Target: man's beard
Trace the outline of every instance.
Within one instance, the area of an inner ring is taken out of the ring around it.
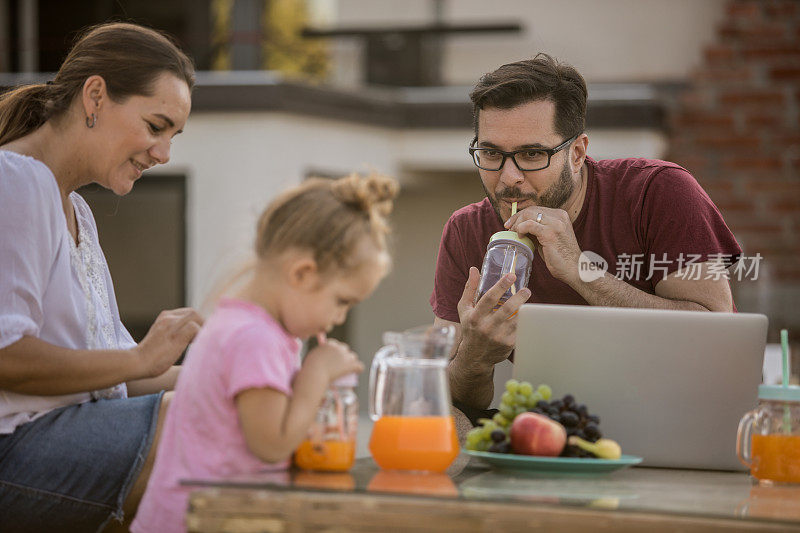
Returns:
[[[546,190],[543,194],[539,195],[534,193],[523,195],[519,189],[515,187],[504,189],[498,193],[496,197],[489,193],[481,179],[481,183],[483,188],[501,222],[505,222],[500,213],[500,200],[507,199],[514,199],[520,202],[527,200],[531,200],[535,205],[550,208],[563,208],[574,191],[574,185],[572,179],[572,173],[566,160],[557,181]]]

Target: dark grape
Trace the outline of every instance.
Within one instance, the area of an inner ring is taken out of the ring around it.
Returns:
[[[586,440],[589,440],[593,442],[599,439],[602,435],[597,425],[593,423],[588,423],[583,429],[583,431],[586,436]]]
[[[566,411],[560,414],[561,422],[566,428],[571,428],[577,426],[580,420],[578,415],[570,411]]]
[[[499,443],[498,447],[499,451],[499,453],[502,453],[507,454],[512,452],[510,442],[506,441],[505,442]]]
[[[575,427],[568,427],[570,428],[566,428],[567,435],[569,436],[578,435],[576,434],[580,431],[579,428]]]
[[[552,420],[560,424],[562,424],[562,420],[561,415],[557,414],[550,416],[551,420]]]
[[[542,415],[546,415],[545,411],[537,407],[535,408],[529,409],[528,412],[530,412]]]
[[[588,414],[588,410],[586,405],[584,404],[578,404],[578,405],[574,407],[574,411],[580,415],[586,417]]]
[[[562,401],[560,400],[553,400],[552,402],[551,400],[550,406],[556,408],[560,410],[564,405]]]
[[[577,446],[571,445],[566,445],[560,456],[567,457],[580,457],[580,450]]]
[[[560,412],[557,408],[553,407],[550,407],[547,411],[548,415],[551,417],[558,415]]]
[[[489,446],[488,451],[492,453],[503,453],[499,450],[501,449],[501,444],[499,443],[493,443],[493,444]]]
[[[549,402],[548,402],[544,400],[541,400],[537,402],[536,407],[543,410],[544,411],[548,410],[550,406]]]
[[[491,432],[490,437],[494,442],[501,442],[505,441],[506,437],[506,435],[504,431],[500,429],[496,429]]]
[[[583,429],[579,429],[574,435],[582,439],[587,440],[586,436]]]
[[[573,395],[569,394],[567,394],[562,398],[562,402],[564,406],[569,407],[573,405],[575,400]]]
[[[598,425],[600,424],[600,420],[599,416],[592,414],[591,414],[587,416],[587,418],[588,420]]]

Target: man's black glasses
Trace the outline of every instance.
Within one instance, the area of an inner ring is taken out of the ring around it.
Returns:
[[[484,170],[497,171],[501,169],[505,163],[506,158],[510,157],[520,171],[533,171],[545,169],[549,166],[552,156],[571,144],[580,134],[577,134],[552,149],[534,148],[527,148],[509,152],[502,151],[494,148],[479,148],[470,146],[469,151],[476,166]]]

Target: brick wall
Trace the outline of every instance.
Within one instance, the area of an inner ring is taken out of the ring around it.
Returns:
[[[800,0],[729,0],[714,42],[705,49],[699,65],[691,76],[689,87],[675,104],[671,117],[670,159],[683,165],[692,172],[717,205],[748,256],[762,255],[758,279],[732,280],[734,292],[740,310],[767,313],[770,318],[770,342],[777,342],[777,329],[790,326],[795,341],[800,334]]]

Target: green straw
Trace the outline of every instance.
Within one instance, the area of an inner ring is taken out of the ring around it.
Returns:
[[[782,328],[781,333],[782,359],[782,387],[787,388],[789,384],[789,358],[788,331]],[[784,403],[784,418],[783,423],[784,429],[784,433],[788,434],[791,433],[791,424],[790,409],[788,403]]]

